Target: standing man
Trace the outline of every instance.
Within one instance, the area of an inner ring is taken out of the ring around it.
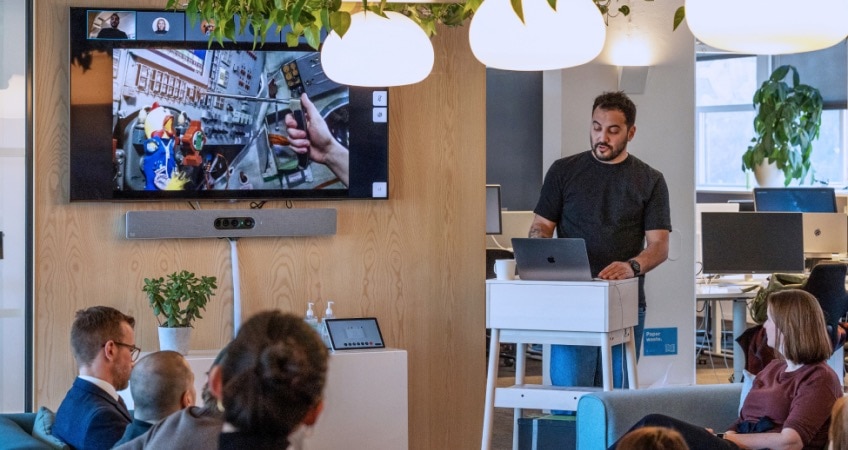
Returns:
[[[133,364],[141,349],[135,346],[134,328],[134,318],[110,307],[96,306],[77,312],[71,331],[71,348],[79,370],[79,375],[58,409],[53,429],[55,435],[75,449],[110,449],[121,437],[132,419],[117,391],[127,388]]]
[[[593,277],[616,280],[639,277],[639,307],[638,324],[635,328],[636,352],[638,357],[641,346],[646,307],[644,288],[644,275],[667,259],[669,236],[671,230],[668,189],[662,174],[628,152],[627,145],[635,135],[636,105],[622,92],[606,92],[594,100],[590,137],[591,150],[556,160],[546,175],[528,237],[551,238],[555,229],[558,237],[585,239]],[[600,349],[596,347],[555,345],[551,352],[551,380],[554,385],[569,386],[602,386]],[[626,377],[623,360],[623,344],[613,348],[614,386],[621,387]]]

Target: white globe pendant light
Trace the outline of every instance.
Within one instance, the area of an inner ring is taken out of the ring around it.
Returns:
[[[331,32],[326,39],[321,50],[321,61],[325,74],[332,80],[338,83],[352,86],[383,87],[405,85],[419,82],[426,78],[432,70],[434,55],[432,44],[423,30],[414,22],[402,14],[394,12],[386,12],[388,19],[373,12],[359,12],[351,15],[351,24],[344,37],[340,38],[337,33]]]
[[[514,11],[509,0],[484,0],[472,18],[469,28],[469,38],[472,51],[476,58],[486,66],[499,69],[531,71],[536,70],[550,70],[576,66],[589,62],[603,50],[606,34],[606,28],[600,11],[592,0],[558,0],[554,11],[546,0],[523,0],[524,24]]]
[[[701,41],[715,48],[743,53],[762,54],[781,54],[811,51],[830,47],[845,39],[848,34],[848,1],[844,0],[685,0],[686,20],[691,31]]]

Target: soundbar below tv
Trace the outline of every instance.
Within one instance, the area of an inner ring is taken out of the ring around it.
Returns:
[[[293,49],[285,44],[285,31],[267,33],[265,44],[255,46],[249,29],[234,42],[210,43],[206,31],[215,24],[194,21],[183,11],[70,8],[70,201],[274,199],[367,199],[388,197],[388,91],[384,88],[359,88],[336,84],[323,73],[319,52],[304,43]],[[340,162],[348,175],[335,166],[323,164],[317,154],[314,160],[294,151],[287,134],[286,115],[292,115],[303,129],[304,110],[299,101],[304,92],[314,104],[334,140],[349,152]]]

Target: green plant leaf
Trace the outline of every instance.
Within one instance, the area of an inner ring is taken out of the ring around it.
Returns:
[[[299,22],[301,12],[306,3],[306,0],[296,0],[293,6],[290,14],[292,23],[296,23]]]
[[[523,12],[522,0],[510,0],[511,5],[513,10],[518,17],[522,23],[525,23]]]
[[[673,19],[673,31],[676,31],[679,26],[683,21],[685,18],[685,6],[681,6],[675,11]]]
[[[317,49],[320,44],[320,26],[312,25],[305,28],[304,33],[308,44],[313,48]]]
[[[350,13],[343,11],[330,12],[329,17],[331,29],[337,33],[342,38],[349,28],[350,27],[351,19]]]

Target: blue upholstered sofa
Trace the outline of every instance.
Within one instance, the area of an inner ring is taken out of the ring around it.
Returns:
[[[0,449],[7,450],[17,450],[65,449],[69,447],[52,435],[53,414],[49,409],[42,407],[38,413],[22,413],[0,414]]]
[[[18,414],[0,414],[0,448],[5,450],[18,449],[50,449],[51,447],[31,435],[36,416],[36,413],[20,413]]]
[[[631,426],[648,413],[660,413],[717,430],[723,430],[734,421],[737,416],[742,384],[679,386],[634,390],[617,390],[588,394],[580,398],[577,410],[577,450],[604,450],[626,432]]]

